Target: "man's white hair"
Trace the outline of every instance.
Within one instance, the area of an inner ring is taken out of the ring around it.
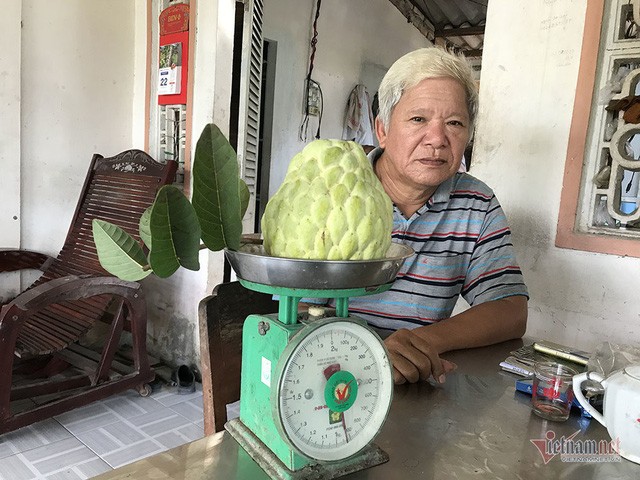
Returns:
[[[429,47],[416,50],[406,54],[400,58],[393,64],[385,75],[380,85],[378,93],[379,109],[378,116],[385,128],[389,126],[392,111],[406,90],[429,78],[448,77],[459,81],[466,93],[466,101],[470,122],[469,129],[471,138],[474,130],[478,107],[478,97],[477,88],[472,68],[465,57],[439,47]]]

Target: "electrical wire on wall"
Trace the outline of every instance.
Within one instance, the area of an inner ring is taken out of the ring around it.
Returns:
[[[311,116],[309,96],[312,89],[316,90],[318,95],[318,109],[317,113],[312,113],[318,115],[318,124],[315,136],[316,139],[320,138],[320,132],[323,108],[323,98],[322,91],[318,82],[312,80],[311,76],[313,72],[318,33],[317,24],[320,14],[321,0],[317,0],[316,9],[313,25],[313,34],[310,42],[311,48],[308,73],[305,79],[304,117],[300,126],[299,135],[299,139],[305,143],[307,140],[307,133],[310,114]]]
[[[320,129],[322,120],[323,112],[323,93],[319,83],[309,79],[309,83],[313,86],[307,89],[307,96],[311,90],[311,88],[315,88],[317,92],[317,108],[313,109],[316,111],[312,112],[311,109],[310,102],[307,101],[306,107],[307,111],[307,115],[313,113],[318,116],[318,123],[315,138],[318,139],[320,138]]]

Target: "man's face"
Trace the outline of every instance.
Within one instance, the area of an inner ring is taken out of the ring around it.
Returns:
[[[469,136],[469,118],[464,87],[453,78],[440,77],[426,79],[411,88],[406,90],[392,112],[387,129],[376,118],[376,131],[380,145],[384,150],[390,173],[398,181],[413,188],[434,191],[437,186],[452,176],[458,171]]]

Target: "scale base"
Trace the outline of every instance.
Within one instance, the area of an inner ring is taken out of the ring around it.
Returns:
[[[348,474],[387,462],[389,458],[388,454],[375,444],[370,444],[362,451],[353,457],[336,462],[328,463],[313,463],[299,470],[293,471],[286,467],[257,436],[250,431],[238,417],[226,423],[225,428],[239,444],[273,480],[328,480],[338,478]]]

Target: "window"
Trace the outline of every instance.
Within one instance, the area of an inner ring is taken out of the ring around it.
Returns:
[[[588,2],[585,24],[585,29],[564,180],[556,245],[568,248],[640,257],[640,35],[636,19],[640,24],[640,0],[597,0]]]

